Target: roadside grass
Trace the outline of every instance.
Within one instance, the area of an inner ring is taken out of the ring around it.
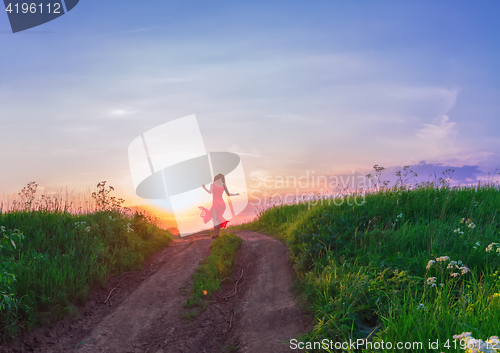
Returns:
[[[201,313],[208,305],[208,299],[210,295],[220,289],[221,282],[230,276],[232,271],[237,251],[242,241],[239,237],[232,233],[222,233],[219,237],[213,241],[210,247],[210,254],[200,265],[195,271],[192,277],[193,282],[189,298],[185,301],[184,306],[187,310],[182,313],[184,318],[192,319]]]
[[[394,351],[395,347],[382,346],[382,342],[409,342],[416,345],[403,351],[430,351],[429,342],[439,341],[439,351],[459,352],[476,338],[484,340],[499,334],[500,320],[500,191],[497,184],[479,185],[475,187],[450,187],[447,182],[422,184],[411,188],[403,186],[384,189],[364,196],[364,204],[354,202],[353,196],[346,196],[343,201],[293,204],[275,206],[261,212],[255,221],[237,228],[256,230],[275,236],[285,242],[291,251],[294,266],[315,319],[314,329],[300,340],[311,342],[325,339],[333,344],[362,339],[355,350],[348,347],[345,351]],[[331,346],[320,351],[334,352],[335,348]]]
[[[63,210],[45,209],[33,210],[30,206],[24,209],[12,210],[0,212],[0,334],[3,340],[15,337],[40,325],[51,325],[66,315],[76,313],[75,304],[82,304],[86,301],[89,290],[95,283],[105,287],[109,276],[125,271],[139,269],[144,261],[154,252],[167,246],[172,239],[170,233],[152,224],[146,215],[139,213],[127,214],[116,208],[105,208],[82,214],[72,214]]]

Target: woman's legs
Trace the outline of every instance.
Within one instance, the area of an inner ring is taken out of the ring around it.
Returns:
[[[218,223],[217,215],[215,211],[215,209],[213,209],[213,221],[214,225],[215,237],[217,237],[219,236],[220,226],[219,221]]]

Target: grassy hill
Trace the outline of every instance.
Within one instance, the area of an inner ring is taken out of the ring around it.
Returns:
[[[473,342],[468,334],[456,336],[471,331],[471,336],[485,341],[491,336],[498,335],[500,330],[500,193],[498,185],[451,188],[446,182],[439,185],[427,183],[414,188],[400,187],[365,195],[363,204],[349,196],[339,200],[324,200],[314,205],[307,203],[274,206],[260,213],[257,220],[242,227],[266,232],[282,239],[290,248],[295,268],[304,287],[310,308],[315,315],[315,329],[303,341],[328,341],[329,348],[321,351],[334,351],[333,344],[368,338],[372,345],[367,347],[367,341],[355,347],[357,351],[371,351],[378,347],[383,351],[394,351],[396,342],[422,342],[422,347],[408,345],[399,351],[442,351],[460,351],[466,342]],[[382,342],[393,344],[392,350],[382,346]],[[438,339],[439,346],[428,347]],[[351,347],[344,351],[354,351]]]
[[[106,286],[108,276],[130,270],[139,269],[145,259],[155,251],[167,246],[172,239],[170,233],[154,225],[148,217],[140,212],[128,213],[121,211],[105,191],[95,196],[101,209],[81,214],[75,214],[53,207],[33,207],[34,192],[31,192],[29,201],[22,204],[23,208],[0,212],[0,334],[3,339],[14,337],[23,331],[29,330],[38,325],[45,325],[55,321],[74,310],[74,305],[85,302],[89,289],[96,283]],[[104,190],[103,183],[98,191]]]

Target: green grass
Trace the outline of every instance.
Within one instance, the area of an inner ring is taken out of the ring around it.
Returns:
[[[453,335],[471,331],[473,337],[484,340],[500,333],[500,275],[500,258],[497,245],[491,245],[492,251],[485,251],[491,243],[500,243],[500,192],[497,185],[451,188],[445,183],[438,186],[427,183],[411,190],[404,188],[386,189],[377,193],[365,195],[365,204],[359,205],[346,198],[340,206],[327,201],[312,206],[307,203],[275,206],[261,213],[256,221],[239,227],[264,232],[275,236],[286,242],[291,251],[295,269],[302,284],[311,309],[315,316],[315,325],[311,333],[301,339],[305,341],[319,341],[323,339],[340,342],[367,337],[375,342],[423,342],[425,349],[429,340],[441,342],[440,351],[460,352],[460,341],[454,349]],[[437,261],[427,268],[429,261],[447,255],[450,260]],[[456,267],[451,261],[461,261]],[[442,347],[449,340],[450,347]],[[432,281],[431,277],[436,277],[434,287]]]
[[[203,299],[209,298],[211,294],[219,290],[222,280],[230,276],[233,268],[236,253],[242,241],[239,237],[232,233],[222,234],[210,245],[210,254],[200,265],[195,271],[193,275],[193,284],[189,297],[184,304],[185,308],[190,308],[201,305],[201,310],[184,313],[184,317],[191,318],[199,314],[207,305],[208,301]]]
[[[84,303],[92,285],[98,283],[105,287],[108,276],[124,271],[140,269],[142,263],[155,251],[167,246],[172,239],[170,233],[151,224],[145,216],[139,213],[132,216],[109,210],[77,215],[61,211],[35,210],[13,210],[0,214],[0,237],[2,241],[0,250],[0,333],[3,339],[14,337],[23,331],[29,330],[38,325],[49,325],[67,314],[75,313],[74,305]]]

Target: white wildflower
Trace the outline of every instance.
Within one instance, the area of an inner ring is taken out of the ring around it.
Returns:
[[[495,246],[496,247],[498,248],[499,243],[493,243],[489,244],[485,251],[487,252],[491,252]],[[497,250],[498,252],[498,249]]]
[[[436,285],[436,277],[431,277],[427,278],[427,285],[431,285],[433,287],[437,286]]]
[[[451,273],[452,278],[453,277],[455,277],[459,276],[459,273]]]
[[[474,229],[475,228],[475,224],[471,222],[468,226],[468,228]]]
[[[490,346],[496,347],[500,347],[500,339],[499,341],[498,336],[491,336],[487,341]]]
[[[427,307],[422,303],[421,302],[417,308],[417,311],[421,311],[421,310],[423,311],[427,310]]]
[[[445,261],[449,260],[449,257],[447,256],[442,256],[438,258],[437,257],[436,261],[441,262],[441,261]]]
[[[472,337],[472,333],[470,332],[465,332],[460,335],[454,335],[453,338],[458,340],[461,339],[466,339],[468,337]]]
[[[430,269],[430,267],[436,262],[434,260],[430,260],[427,265],[426,268],[429,269]]]
[[[447,267],[449,269],[451,269],[455,267],[458,267],[457,262],[458,261],[450,261],[450,262]]]

